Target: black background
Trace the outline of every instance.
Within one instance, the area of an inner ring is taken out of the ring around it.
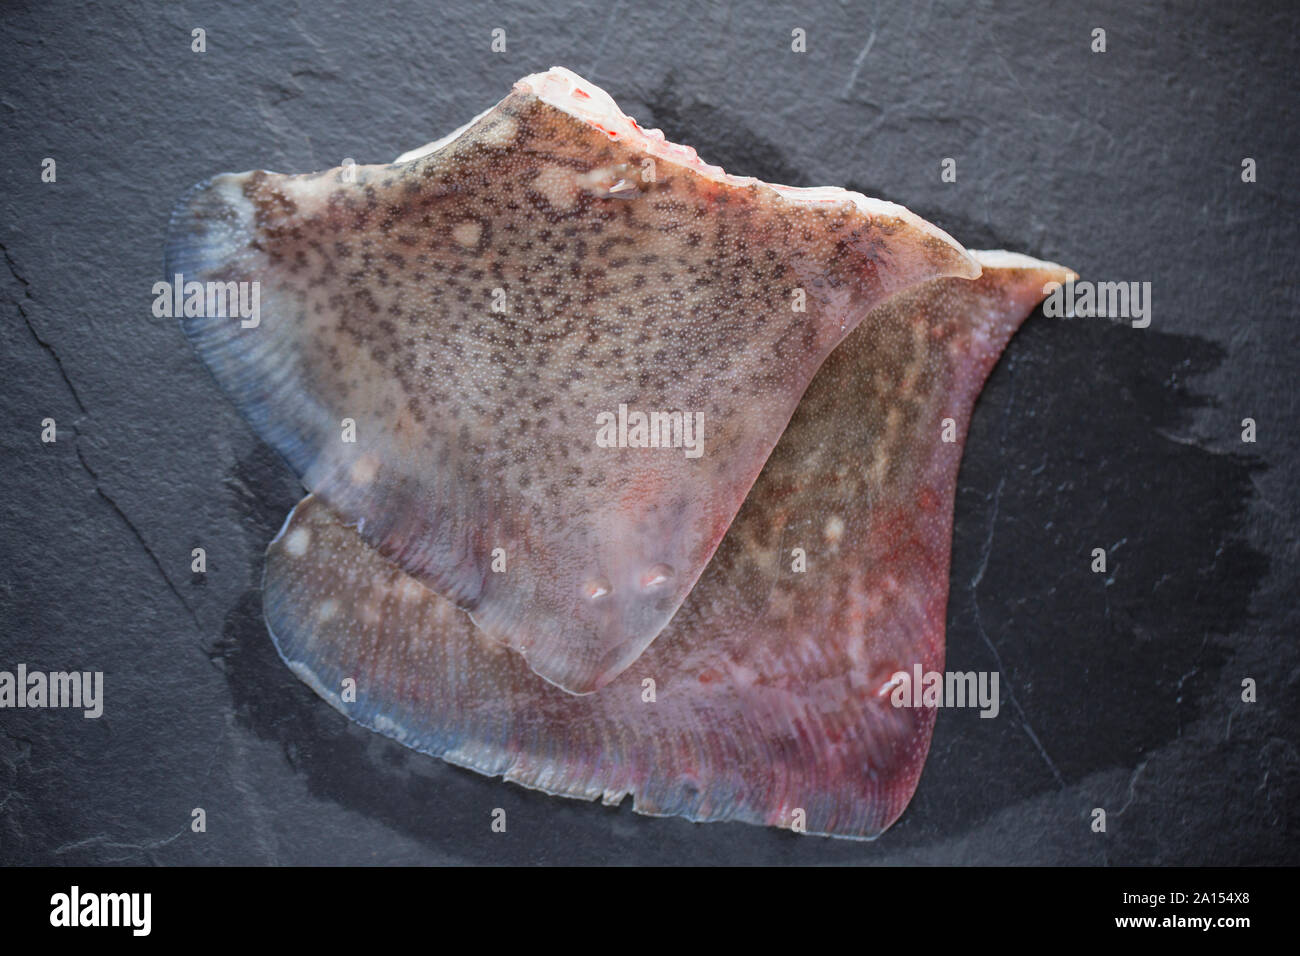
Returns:
[[[536,3],[503,5],[433,0],[390,4],[7,3],[0,31],[2,162],[0,608],[0,668],[104,670],[107,702],[99,721],[60,710],[0,712],[0,863],[895,863],[1253,863],[1298,861],[1297,459],[1297,61],[1300,17],[1295,4],[972,3]],[[258,588],[263,550],[302,491],[287,467],[252,434],[191,352],[176,323],[150,315],[169,212],[186,187],[217,172],[262,167],[288,172],[381,161],[442,135],[504,96],[516,78],[561,64],[605,87],[625,111],[733,172],[796,185],[840,184],[905,204],[973,248],[1009,248],[1070,265],[1088,279],[1152,282],[1152,326],[1140,330],[1102,319],[1031,319],[1012,341],[977,407],[959,481],[948,619],[948,667],[1002,672],[1003,713],[990,721],[971,711],[941,712],[921,786],[903,818],[875,844],[834,841],[734,824],[698,825],[550,797],[448,766],[348,723],[284,668],[263,629]],[[1108,574],[1089,572],[1092,548],[1108,549]],[[190,574],[190,550],[207,549],[208,574]],[[489,832],[492,808],[507,809],[508,833]],[[1092,808],[1108,809],[1108,833],[1090,832]],[[1258,681],[1259,703],[1240,701],[1242,678]],[[57,159],[57,183],[40,182],[42,158]],[[192,808],[207,810],[207,833],[189,831]],[[44,417],[57,419],[58,442],[40,443]],[[1258,443],[1241,442],[1242,418],[1258,421]],[[940,182],[942,158],[957,159],[957,182]],[[1258,183],[1241,182],[1242,158],[1257,160]],[[1094,27],[1107,30],[1107,53],[1089,51]],[[206,29],[207,53],[190,51],[192,28]],[[794,27],[807,30],[807,53],[790,52]],[[492,29],[506,30],[508,52],[490,52]]]

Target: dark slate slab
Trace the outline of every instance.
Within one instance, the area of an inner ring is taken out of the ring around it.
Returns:
[[[0,863],[894,863],[1297,863],[1297,742],[1297,328],[1297,8],[1289,3],[1191,7],[1095,2],[1048,11],[1038,2],[826,5],[793,14],[768,4],[520,4],[498,10],[460,1],[266,6],[10,4],[0,28],[3,267],[0,271],[4,494],[0,499],[0,666],[105,671],[106,714],[96,721],[65,711],[0,710]],[[1103,320],[1032,318],[1012,343],[977,407],[960,479],[948,619],[948,666],[1001,672],[1003,714],[943,711],[918,793],[902,820],[875,844],[850,844],[737,825],[695,825],[549,797],[442,764],[347,723],[281,665],[262,626],[258,590],[263,550],[302,491],[292,473],[251,433],[195,358],[175,324],[149,313],[170,207],[190,184],[224,170],[313,171],[342,161],[379,162],[443,134],[502,97],[517,77],[559,63],[603,84],[630,114],[732,171],[799,185],[840,184],[905,203],[974,247],[1005,247],[1070,264],[1091,279],[1151,281],[1154,320],[1141,330]],[[1111,555],[1106,575],[1088,570],[1094,546]],[[1089,831],[1092,808],[1109,810],[1107,834]],[[209,554],[207,575],[190,574],[194,546]],[[494,807],[507,809],[507,834],[489,832]],[[957,159],[958,182],[940,182],[942,158]],[[1107,53],[1090,52],[1092,28],[1107,30]],[[1241,182],[1242,158],[1257,160],[1258,183]],[[794,27],[807,30],[808,53],[790,52]],[[57,160],[57,183],[41,183],[42,158]],[[206,809],[207,833],[190,832],[192,808]],[[506,30],[507,53],[490,52],[491,29]],[[1258,703],[1241,702],[1244,677],[1258,681]],[[207,30],[207,53],[191,52],[192,28]],[[1240,441],[1244,417],[1258,421],[1258,442]],[[57,420],[57,443],[39,441],[45,417]]]

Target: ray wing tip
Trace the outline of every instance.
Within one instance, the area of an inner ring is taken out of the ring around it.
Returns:
[[[1033,271],[1048,274],[1053,281],[1065,282],[1079,277],[1077,272],[1067,267],[1051,261],[1037,259],[1026,254],[1001,249],[989,250],[969,249],[968,254],[984,268]]]

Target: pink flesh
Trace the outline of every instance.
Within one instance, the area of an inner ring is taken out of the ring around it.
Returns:
[[[200,354],[258,431],[286,456],[312,489],[389,559],[471,614],[486,635],[521,653],[536,673],[572,693],[589,693],[617,676],[653,641],[696,583],[819,365],[865,314],[892,294],[941,275],[976,276],[978,268],[949,237],[901,208],[835,189],[797,190],[726,175],[605,106],[588,117],[573,103],[597,98],[589,84],[568,99],[568,73],[530,78],[448,144],[405,163],[293,177],[261,172],[221,176],[198,188],[173,217],[167,269],[193,279],[261,282],[261,324],[244,330],[235,319],[187,318],[184,325]],[[598,415],[620,409],[703,415],[703,455],[689,459],[681,448],[604,448],[596,445]],[[342,440],[344,418],[355,422],[355,443]],[[494,554],[505,557],[506,573],[492,572]],[[793,309],[801,289],[807,310]]]
[[[593,695],[577,698],[539,680],[517,655],[483,638],[469,618],[381,557],[316,497],[301,503],[269,550],[264,588],[267,621],[282,655],[298,674],[344,714],[413,748],[550,793],[615,802],[632,793],[638,812],[788,826],[801,819],[807,832],[870,839],[891,824],[905,808],[920,776],[936,714],[931,708],[894,708],[889,691],[896,670],[941,670],[954,486],[970,411],[981,384],[1014,330],[1044,295],[1043,285],[1071,275],[1059,267],[1005,254],[975,254],[986,264],[980,280],[939,279],[874,311],[833,353],[816,376],[705,573],[661,637],[616,679]],[[337,694],[346,677],[357,680],[358,701],[344,704]],[[806,551],[807,571],[791,570],[795,547]],[[953,419],[957,442],[941,441],[945,418]],[[651,680],[656,701],[644,701]]]

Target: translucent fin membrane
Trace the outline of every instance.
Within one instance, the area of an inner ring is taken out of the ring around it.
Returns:
[[[936,716],[933,708],[893,706],[894,673],[941,670],[955,479],[971,407],[984,379],[1016,327],[1044,295],[1043,285],[1072,275],[1060,267],[1025,259],[1012,266],[986,265],[981,279],[935,281],[872,312],[830,357],[816,377],[703,576],[659,639],[608,686],[589,696],[572,696],[538,679],[518,656],[483,636],[467,616],[385,559],[315,496],[302,501],[269,551],[264,590],[267,622],[281,655],[299,675],[348,717],[416,749],[550,793],[616,802],[630,793],[639,812],[704,820],[739,820],[852,838],[872,838],[898,818],[916,788]],[[344,704],[338,695],[344,678],[356,679],[357,701]]]
[[[619,114],[581,115],[554,89],[541,99],[526,82],[463,131],[395,165],[350,167],[301,177],[260,172],[222,175],[196,188],[175,210],[168,240],[167,273],[202,282],[257,282],[261,317],[251,328],[236,318],[193,314],[182,321],[201,358],[261,435],[285,455],[307,485],[398,566],[467,611],[488,636],[520,652],[539,675],[573,693],[591,692],[626,668],[659,633],[699,577],[820,363],[866,313],[890,295],[940,275],[977,276],[979,267],[947,235],[902,208],[838,189],[797,190],[726,175]]]

